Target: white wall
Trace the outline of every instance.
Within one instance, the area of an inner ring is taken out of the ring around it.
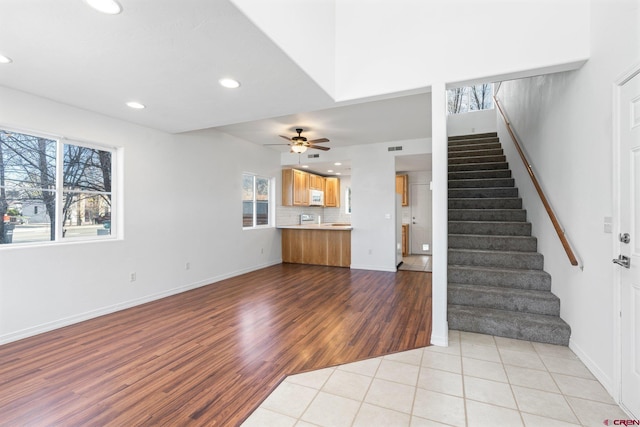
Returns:
[[[482,133],[496,132],[496,109],[490,109],[457,114],[452,114],[447,116],[447,136],[453,136]]]
[[[0,87],[0,125],[21,129],[45,132],[120,147],[123,155],[124,239],[87,243],[50,244],[27,247],[4,245],[0,248],[0,343],[10,341],[199,286],[281,261],[280,237],[276,228],[242,231],[241,172],[251,172],[278,177],[277,190],[279,186],[279,153],[215,131],[203,131],[180,135],[170,135]],[[137,272],[137,282],[129,283],[130,272]],[[187,261],[192,265],[189,271],[184,268]]]
[[[613,158],[613,90],[615,81],[631,67],[640,63],[640,0],[620,0],[615,2],[593,1],[591,17],[591,58],[581,70],[504,83],[499,93],[511,122],[524,145],[540,181],[566,232],[584,263],[584,271],[571,266],[522,166],[500,121],[499,133],[533,226],[533,234],[538,237],[539,251],[545,256],[545,268],[552,276],[552,291],[561,298],[561,316],[572,328],[570,347],[576,352],[609,391],[615,395],[615,337],[614,266],[611,261],[616,255],[612,252],[614,235],[604,232],[604,217],[613,216]]]
[[[243,13],[307,73],[323,89],[331,96],[335,97],[335,0],[306,1],[292,0],[230,0]]]
[[[436,82],[469,82],[492,76],[530,76],[545,70],[572,69],[589,57],[589,9],[587,0],[564,0],[550,1],[528,0],[512,1],[424,0],[377,1],[353,0],[324,0],[308,1],[282,0],[266,2],[258,0],[231,0],[236,5],[326,91],[338,101],[344,101],[427,87]]]

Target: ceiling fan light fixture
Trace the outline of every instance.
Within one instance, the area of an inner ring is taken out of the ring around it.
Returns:
[[[302,145],[292,145],[291,147],[291,151],[292,151],[299,154],[306,152],[307,148],[306,146]]]
[[[122,12],[122,8],[120,4],[114,0],[84,0],[88,5],[97,11],[105,14],[114,15],[118,14]]]

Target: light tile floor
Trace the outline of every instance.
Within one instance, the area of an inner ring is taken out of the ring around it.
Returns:
[[[604,421],[629,418],[569,348],[565,347],[456,331],[450,331],[449,348],[432,346],[287,377],[243,424],[244,427],[309,426],[340,427],[371,426],[454,426],[531,427],[602,426]]]
[[[399,270],[419,271],[423,271],[432,272],[432,266],[431,261],[432,257],[429,255],[409,255],[403,257],[403,262],[399,268]]]

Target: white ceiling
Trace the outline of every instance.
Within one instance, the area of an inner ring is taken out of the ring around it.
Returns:
[[[172,133],[217,127],[222,131],[261,145],[282,142],[278,135],[294,135],[294,128],[301,127],[309,139],[324,137],[331,139],[330,147],[430,137],[430,93],[393,98],[391,94],[386,100],[339,106],[280,49],[227,0],[120,0],[124,11],[117,15],[104,15],[88,7],[84,0],[0,0],[0,53],[13,59],[12,64],[0,64],[0,85],[30,93],[84,109]],[[241,82],[241,88],[233,90],[223,88],[217,83],[221,77],[233,77]],[[146,104],[147,109],[132,110],[124,104],[133,100]]]

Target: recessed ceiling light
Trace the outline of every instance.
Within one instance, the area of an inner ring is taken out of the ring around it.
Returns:
[[[339,172],[337,172],[336,175],[341,175],[341,173]]]
[[[238,88],[241,84],[236,80],[229,78],[224,78],[219,80],[220,85],[226,88]]]
[[[133,101],[125,103],[127,106],[134,109],[144,109],[145,107],[145,105],[138,102]]]
[[[329,173],[333,173],[334,171],[330,169],[331,170],[326,171]]]
[[[343,164],[340,162],[335,162],[334,165],[336,166],[340,166]]]
[[[0,63],[4,64],[8,64],[13,62],[13,61],[10,57],[0,54]]]
[[[302,168],[309,168],[309,165],[302,165]]]
[[[114,0],[84,0],[89,6],[98,11],[105,14],[115,15],[120,13],[122,10],[122,8],[118,2]]]

